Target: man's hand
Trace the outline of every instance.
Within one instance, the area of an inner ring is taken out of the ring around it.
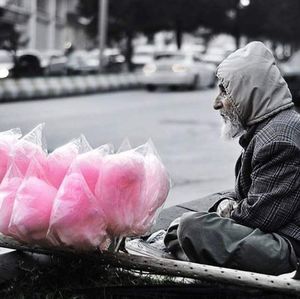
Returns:
[[[238,205],[236,201],[229,199],[223,199],[218,206],[217,211],[216,211],[219,216],[222,217],[226,218],[230,218],[231,214],[233,211],[237,206]]]

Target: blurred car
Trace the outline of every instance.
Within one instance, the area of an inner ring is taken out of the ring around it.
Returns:
[[[97,73],[99,69],[99,57],[95,53],[84,50],[76,50],[69,54],[67,64],[67,70],[69,74],[80,74],[93,73]]]
[[[279,67],[281,70],[283,76],[287,83],[292,94],[293,99],[294,103],[296,106],[300,106],[300,50],[299,50],[292,55],[288,61],[279,65]]]
[[[68,60],[66,56],[64,55],[63,51],[57,50],[49,50],[41,53],[41,57],[42,61],[41,60],[43,70],[45,75],[66,75],[67,73],[67,64]]]
[[[4,50],[0,50],[0,79],[3,79],[11,76],[14,66],[14,59],[12,54],[8,51]]]
[[[214,63],[216,66],[220,64],[232,51],[228,50],[225,50],[221,48],[209,48],[206,53],[201,56],[202,60],[209,63]]]
[[[144,45],[135,48],[134,51],[131,61],[133,66],[136,71],[140,71],[145,65],[151,63],[152,60],[155,53],[155,49],[154,46],[150,45]]]
[[[122,55],[120,49],[116,48],[106,48],[104,51],[104,57],[103,66],[106,71],[111,72],[117,72],[122,71],[123,67],[124,67],[125,59],[124,55]],[[100,53],[99,49],[94,49],[89,52],[98,62],[99,64],[99,57]]]
[[[199,57],[189,53],[177,52],[163,52],[155,54],[151,63],[144,66],[143,71],[144,75],[143,80],[145,87],[150,91],[154,91],[157,87],[166,86],[170,88],[185,87],[192,90],[198,88],[210,87],[214,86],[216,81],[215,74],[216,69],[214,65],[202,61]]]
[[[16,60],[13,71],[15,76],[18,77],[26,77],[39,76],[43,75],[42,58],[41,54],[38,50],[32,49],[24,50],[18,50],[16,54]]]
[[[122,71],[124,67],[125,63],[125,58],[124,56],[119,49],[115,48],[108,48],[104,50],[104,55],[106,58],[106,62],[105,67],[107,71],[113,71],[111,72],[118,71]]]
[[[183,44],[181,48],[183,52],[192,54],[200,56],[202,56],[205,51],[205,46],[204,46],[201,44],[193,44],[189,43],[187,44]]]

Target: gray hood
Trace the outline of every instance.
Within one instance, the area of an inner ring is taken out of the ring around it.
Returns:
[[[283,110],[293,106],[292,97],[287,85],[275,63],[275,59],[270,50],[268,50],[262,42],[252,42],[230,55],[217,67],[217,77],[223,85],[230,99],[236,108],[241,122],[246,127],[257,123]]]

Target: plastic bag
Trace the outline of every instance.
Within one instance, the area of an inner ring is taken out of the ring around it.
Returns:
[[[21,131],[19,128],[15,128],[8,131],[2,132],[0,132],[0,181],[1,183],[10,165],[10,154],[19,138],[22,136]]]
[[[19,188],[23,180],[23,177],[20,172],[14,164],[12,164],[9,169],[0,186],[0,232],[6,235],[10,235],[8,229],[10,221],[12,214],[14,204],[17,191]]]
[[[145,170],[145,185],[143,191],[142,201],[136,214],[136,225],[133,229],[136,235],[140,235],[144,234],[149,231],[151,227],[156,219],[158,214],[166,200],[170,189],[170,179],[166,169],[162,163],[154,146],[152,141],[148,141],[145,145],[141,146],[138,150],[142,150],[145,158],[144,162]]]
[[[121,236],[130,235],[135,224],[135,210],[138,206],[140,202],[145,179],[144,164],[144,160],[142,155],[132,150],[104,157],[101,171],[97,184],[95,193],[99,204],[103,209],[107,220],[108,232],[114,236]]]
[[[91,146],[89,144],[83,134],[79,138],[75,139],[64,145],[58,148],[48,155],[47,160],[47,173],[49,181],[54,187],[58,189],[62,182],[69,168],[74,160],[78,155],[86,152],[92,150]]]
[[[55,199],[52,211],[49,229],[47,236],[48,240],[55,246],[71,246],[74,248],[81,250],[86,250],[100,248],[105,244],[107,238],[106,227],[106,223],[102,209],[98,206],[97,206],[95,197],[86,183],[84,178],[79,169],[70,169],[63,182],[59,190]]]
[[[15,237],[18,240],[29,243],[46,244],[46,234],[48,230],[51,212],[53,204],[57,191],[47,180],[45,169],[39,163],[36,159],[33,159],[29,167],[25,177],[17,192],[14,204],[11,220],[9,226],[9,233]]]
[[[41,164],[44,168],[46,164],[47,151],[45,138],[44,133],[44,124],[40,124],[36,127],[26,135],[17,141],[12,152],[12,160],[16,165],[22,174],[25,175],[33,157]]]
[[[82,175],[91,192],[95,195],[95,187],[100,173],[102,168],[102,164],[103,158],[107,155],[113,153],[113,145],[107,144],[96,149],[80,155],[75,159],[72,165],[72,171],[77,172],[79,171]]]
[[[107,225],[109,233],[113,236],[128,236],[141,235],[147,232],[153,223],[158,208],[163,204],[167,197],[169,189],[169,179],[166,171],[150,143],[146,144],[138,148],[113,155],[104,158],[100,175],[96,187],[96,197],[99,204],[103,209],[107,219]]]
[[[119,148],[118,149],[117,153],[120,153],[126,151],[133,149],[132,148],[131,144],[128,138],[126,137],[122,142]]]

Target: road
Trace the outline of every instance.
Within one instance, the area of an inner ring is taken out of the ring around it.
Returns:
[[[49,151],[82,133],[85,134],[92,146],[96,147],[105,143],[113,143],[117,149],[125,137],[129,138],[133,146],[139,145],[151,138],[171,176],[173,186],[165,205],[167,207],[180,203],[199,198],[210,193],[232,188],[234,184],[234,164],[240,152],[237,142],[226,142],[221,140],[219,136],[221,121],[217,112],[212,109],[212,103],[217,91],[213,90],[186,92],[176,92],[158,91],[152,94],[139,89],[139,91],[116,92],[47,100],[39,100],[23,102],[5,103],[0,105],[0,131],[19,126],[25,134],[36,125],[42,122],[46,122],[46,134]]]

